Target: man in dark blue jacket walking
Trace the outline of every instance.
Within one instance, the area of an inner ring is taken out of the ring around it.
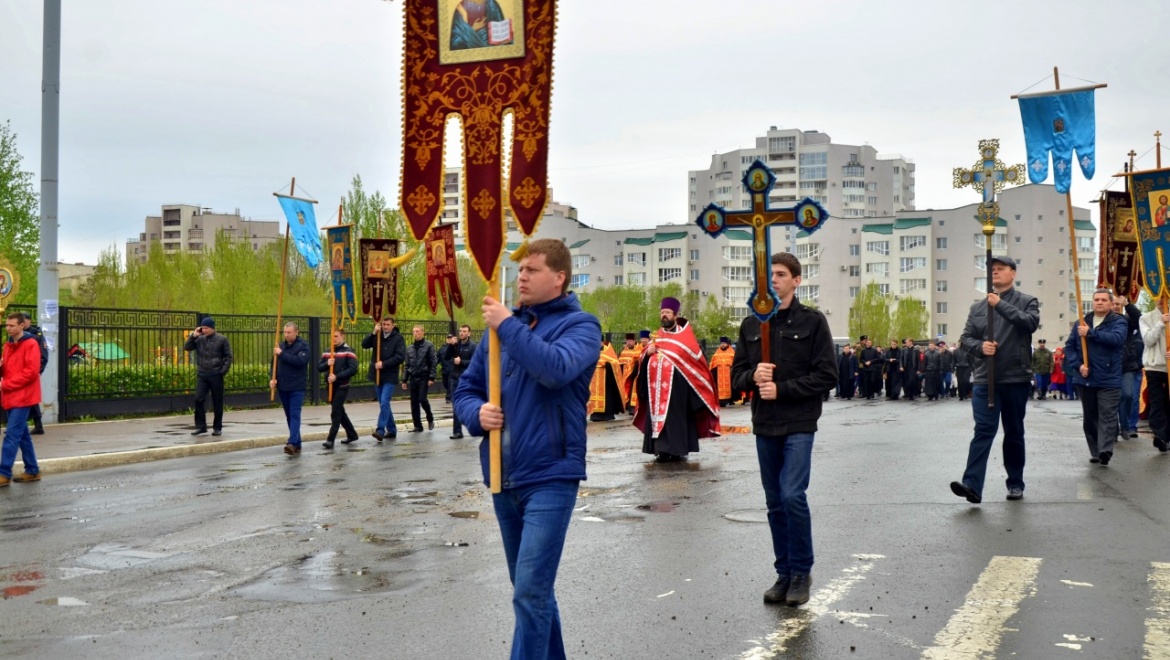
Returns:
[[[1112,293],[1107,289],[1096,289],[1093,298],[1093,312],[1074,324],[1065,345],[1064,369],[1071,377],[1082,405],[1083,415],[1083,427],[1091,456],[1090,462],[1107,466],[1112,457],[1118,429],[1118,411],[1121,394],[1123,352],[1128,333],[1127,319],[1113,311]],[[1081,345],[1082,336],[1088,342],[1088,363],[1086,364]]]
[[[283,341],[273,349],[277,360],[276,377],[270,381],[270,387],[275,388],[278,392],[289,430],[289,438],[284,450],[286,454],[297,455],[301,450],[301,413],[307,385],[307,366],[310,360],[310,350],[308,344],[299,335],[299,326],[293,322],[288,322],[283,327]]]
[[[586,423],[589,385],[597,359],[597,338],[602,334],[598,319],[582,310],[578,298],[567,290],[571,275],[571,254],[563,242],[552,238],[533,241],[519,267],[518,286],[520,307],[512,312],[491,297],[484,298],[483,317],[488,327],[497,331],[500,344],[503,408],[488,403],[488,339],[482,341],[453,395],[454,408],[472,436],[485,436],[491,430],[502,429],[502,493],[492,495],[512,584],[515,625],[511,653],[512,659],[565,658],[559,611],[554,595],[554,582],[580,481],[585,479]],[[489,479],[488,441],[479,446],[485,482]]]

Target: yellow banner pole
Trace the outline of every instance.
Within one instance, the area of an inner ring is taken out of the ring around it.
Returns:
[[[500,406],[502,401],[501,388],[501,353],[499,339],[497,331],[489,328],[489,403],[496,406]],[[502,451],[501,430],[491,430],[489,434],[489,475],[490,489],[493,494],[502,493]],[[495,275],[488,285],[488,296],[496,300],[500,300],[501,283],[500,271],[498,267]]]

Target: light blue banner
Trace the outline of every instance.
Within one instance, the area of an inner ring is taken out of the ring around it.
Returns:
[[[1071,184],[1072,162],[1078,163],[1085,177],[1091,180],[1095,171],[1095,103],[1093,89],[1078,92],[1060,93],[1018,99],[1022,118],[1028,159],[1027,169],[1031,183],[1043,183],[1048,179],[1050,154],[1057,193],[1067,193]]]
[[[313,203],[305,200],[277,195],[289,225],[291,238],[299,252],[303,257],[310,268],[316,268],[323,259],[320,234],[317,226]]]

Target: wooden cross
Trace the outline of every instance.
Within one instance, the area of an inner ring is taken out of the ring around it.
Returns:
[[[753,289],[749,303],[752,312],[762,323],[774,317],[779,301],[771,285],[770,250],[769,228],[778,225],[795,225],[810,234],[820,228],[828,218],[828,213],[818,202],[807,197],[791,208],[770,208],[769,194],[776,182],[774,174],[761,160],[756,160],[745,172],[742,179],[743,186],[751,196],[752,205],[750,210],[728,211],[714,204],[706,206],[696,220],[701,230],[713,238],[717,237],[730,227],[751,228],[753,252]]]

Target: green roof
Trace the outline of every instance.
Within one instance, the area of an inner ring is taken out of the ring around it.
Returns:
[[[1096,229],[1092,222],[1087,220],[1074,220],[1074,230],[1081,230],[1096,231]]]
[[[894,229],[905,229],[923,226],[930,226],[933,220],[929,217],[924,217],[922,218],[899,218],[894,221]]]
[[[518,242],[510,242],[506,244],[506,250],[513,251],[519,248],[522,243]],[[457,243],[455,245],[455,252],[461,252],[466,251],[466,245]],[[577,247],[575,245],[570,247]]]
[[[894,229],[894,223],[883,223],[881,224],[866,224],[862,226],[861,231],[864,233],[876,233],[888,235],[892,234]]]
[[[584,239],[574,243],[569,246],[570,249],[573,249],[581,247],[588,243],[591,239]]]
[[[91,359],[104,360],[122,360],[129,359],[130,355],[115,343],[90,343],[82,342],[77,344]]]
[[[667,232],[654,234],[654,242],[667,242],[686,238],[688,234],[687,230],[680,232]]]
[[[806,238],[810,236],[811,234],[805,230],[801,230],[796,233],[796,238]]]
[[[745,230],[727,230],[724,235],[726,236],[728,240],[745,240],[749,241],[752,240],[752,233]]]
[[[654,243],[654,237],[648,237],[646,238],[628,238],[623,241],[624,244],[629,245],[648,246]]]

